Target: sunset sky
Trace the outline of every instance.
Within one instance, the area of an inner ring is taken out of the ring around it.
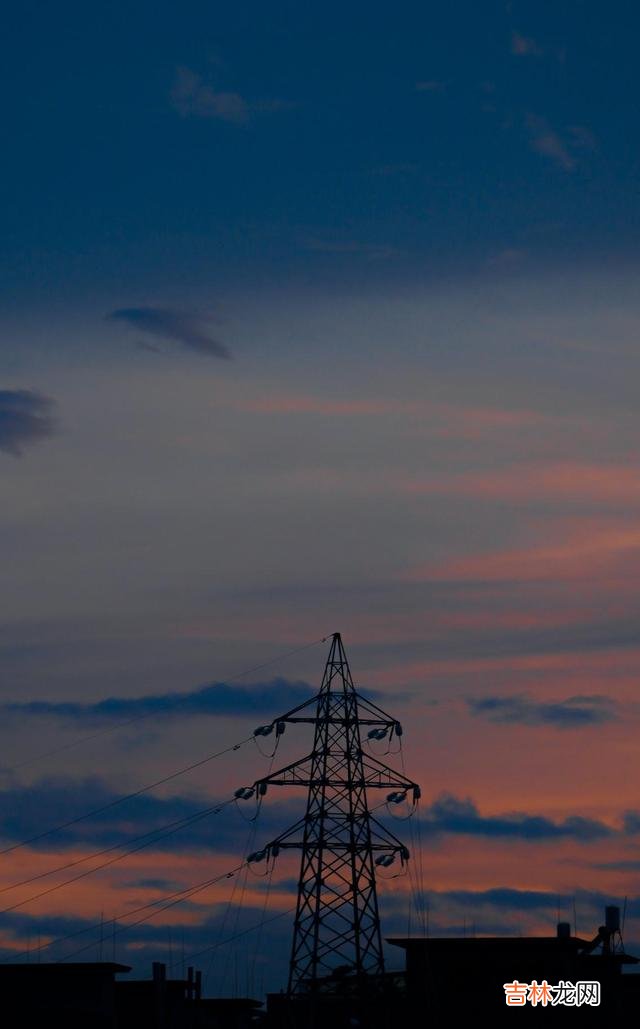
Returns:
[[[238,742],[319,687],[331,632],[341,630],[356,683],[403,722],[405,772],[422,784],[421,812],[404,825],[387,822],[415,853],[422,839],[423,908],[433,933],[553,933],[559,916],[588,937],[602,921],[604,903],[627,903],[625,941],[640,954],[640,347],[637,8],[585,2],[333,3],[38,3],[25,0],[3,16],[4,123],[0,304],[0,564],[1,850],[12,846]],[[282,859],[265,903],[265,879],[237,883],[246,909],[237,915],[230,879],[111,941],[112,918],[235,867],[246,854],[252,830],[233,805],[91,876],[6,912],[87,865],[0,894],[0,940],[5,958],[105,920],[103,951],[147,974],[152,958],[177,962],[292,906],[297,869]],[[2,856],[0,889],[210,807],[268,771],[270,761],[252,743],[128,802]],[[285,914],[262,930],[194,961],[209,972],[208,991],[282,986],[292,917]],[[418,931],[418,859],[409,877],[379,883],[385,935]],[[268,794],[254,832],[256,848],[299,817],[305,797]],[[309,737],[291,726],[275,762],[303,754]],[[58,957],[97,943],[94,929],[42,954]]]

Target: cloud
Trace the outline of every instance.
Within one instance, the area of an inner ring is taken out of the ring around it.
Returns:
[[[497,470],[475,471],[454,475],[404,481],[398,485],[409,493],[424,494],[437,494],[522,503],[542,502],[547,503],[599,504],[617,510],[621,504],[631,504],[640,502],[640,472],[630,464],[580,461],[550,461],[546,462],[513,464]],[[553,425],[553,420],[527,410],[519,411],[479,410],[460,411],[460,423],[472,434],[477,428],[488,427],[502,428]]]
[[[119,889],[146,889],[168,893],[174,891],[178,891],[181,887],[179,880],[162,877],[143,877],[137,879],[129,880],[118,884]]]
[[[419,165],[414,162],[394,162],[375,166],[371,170],[371,174],[386,177],[390,177],[400,175],[412,174],[419,170]]]
[[[430,912],[431,934],[439,936],[464,936],[475,930],[480,935],[514,936],[531,935],[555,936],[556,918],[572,922],[578,911],[578,935],[593,938],[598,925],[602,923],[605,905],[619,903],[621,898],[615,894],[578,889],[567,892],[563,889],[530,889],[509,885],[498,885],[483,889],[456,889],[430,890],[416,897],[417,907]],[[631,896],[626,905],[628,918],[636,918],[638,910],[638,898]],[[387,935],[407,936],[405,929],[397,922],[399,931]],[[396,910],[402,910],[396,900]]]
[[[486,816],[480,815],[476,806],[471,799],[461,799],[445,793],[436,799],[431,806],[424,811],[421,817],[421,824],[426,831],[436,834],[443,833],[461,834],[484,837],[522,839],[533,841],[555,840],[561,838],[570,838],[583,842],[610,837],[616,831],[604,823],[578,816],[571,816],[557,822],[546,817],[519,812]]]
[[[407,578],[415,580],[436,579],[450,581],[503,582],[579,582],[610,581],[614,575],[619,587],[625,575],[633,575],[640,551],[640,531],[636,525],[620,525],[602,526],[570,522],[551,534],[551,538],[516,549],[490,551],[447,561],[442,564],[419,566],[406,574]]]
[[[623,824],[624,830],[627,834],[634,835],[640,832],[640,812],[631,810],[624,813]]]
[[[371,261],[395,259],[400,256],[402,252],[393,246],[385,244],[372,244],[354,240],[325,240],[317,238],[309,238],[305,244],[305,248],[313,252],[330,254],[359,256]]]
[[[68,825],[65,829],[33,840],[28,849],[40,851],[72,850],[89,846],[93,848],[120,847],[127,850],[129,841],[145,834],[158,833],[142,851],[150,856],[146,864],[150,878],[154,878],[154,865],[151,855],[155,853],[191,853],[205,849],[220,853],[241,854],[246,846],[246,818],[256,813],[256,799],[242,801],[244,817],[239,814],[235,803],[225,804],[219,812],[202,816],[202,812],[231,800],[236,787],[249,785],[239,768],[238,777],[217,797],[200,793],[166,796],[150,791],[122,800],[122,795],[97,776],[80,779],[67,777],[41,779],[27,786],[17,785],[0,790],[0,837],[6,846],[38,836],[56,825]],[[266,842],[302,814],[300,797],[263,805],[260,814],[260,837]],[[194,821],[171,832],[165,828],[190,819]],[[95,815],[77,820],[79,815],[94,811]]]
[[[52,826],[63,824],[74,819],[81,813],[107,807],[120,797],[99,777],[75,779],[61,777],[38,781],[28,787],[14,786],[0,791],[0,815],[2,826],[2,840],[8,844],[35,836]],[[30,845],[35,849],[44,850],[66,848],[88,843],[100,846],[109,846],[121,843],[126,846],[127,838],[151,831],[164,824],[190,817],[214,802],[177,797],[165,798],[144,794],[69,827],[61,832],[46,836]],[[181,833],[169,837],[165,845],[172,849],[194,844],[206,825],[211,834],[208,818]],[[226,829],[227,810],[215,817],[216,832]],[[153,849],[160,849],[160,842]]]
[[[201,320],[192,314],[167,308],[153,307],[132,307],[115,310],[106,316],[108,320],[123,323],[152,337],[172,340],[185,347],[203,354],[223,359],[229,359],[231,355],[227,347],[212,336]]]
[[[550,892],[535,890],[524,890],[505,887],[495,887],[483,891],[457,890],[446,891],[438,894],[438,898],[467,907],[474,905],[490,906],[515,912],[526,910],[539,910],[550,909],[556,912],[559,906],[567,907],[573,900],[573,895],[565,895],[554,892]]]
[[[211,86],[205,84],[200,76],[186,67],[178,67],[171,93],[173,107],[184,117],[191,115],[206,118],[211,118],[238,123],[247,122],[249,115],[249,105],[239,93],[214,90]]]
[[[524,36],[516,31],[513,31],[511,39],[511,53],[515,56],[536,56],[538,57],[543,55],[543,50],[533,38]]]
[[[171,99],[174,109],[183,117],[193,116],[202,118],[215,119],[237,124],[246,123],[254,113],[269,113],[292,108],[290,103],[278,100],[265,100],[250,102],[237,92],[217,90],[203,80],[201,76],[190,69],[183,66],[178,68],[171,92]]]
[[[501,885],[482,889],[465,889],[433,890],[417,898],[423,909],[430,910],[431,934],[439,936],[468,936],[471,928],[472,935],[509,937],[526,935],[556,937],[556,919],[572,923],[577,914],[577,935],[591,939],[602,922],[605,906],[620,901],[621,897],[607,893],[579,889],[567,892],[563,889],[552,890],[519,888],[515,886]],[[637,910],[637,898],[630,897],[627,904],[628,917],[635,917]],[[402,931],[397,935],[406,936]]]
[[[232,919],[228,917],[228,904],[212,904],[205,893],[150,918],[151,911],[140,912],[139,919],[148,919],[141,923],[128,920],[126,903],[116,912],[107,911],[103,919],[91,915],[12,912],[0,916],[3,943],[0,947],[5,961],[26,960],[58,961],[76,954],[75,960],[93,960],[102,950],[105,961],[111,958],[133,967],[133,977],[148,978],[152,961],[165,960],[170,978],[181,977],[185,962],[205,960],[205,987],[209,976],[209,992],[222,995],[229,984],[225,980],[229,959],[248,964],[255,960],[256,930],[265,922],[264,904],[251,904],[246,896],[241,910],[237,905]],[[266,977],[266,988],[275,991],[286,981],[292,922],[295,908],[273,909],[266,915],[268,946],[263,946],[256,963],[261,975]],[[151,901],[150,895],[136,895],[135,905]],[[167,895],[160,889],[157,899],[160,905]],[[112,914],[120,916],[117,924],[113,925]],[[176,933],[176,913],[178,917],[178,929]]]
[[[271,393],[266,396],[262,396],[242,402],[241,408],[254,413],[267,414],[305,415],[307,414],[334,417],[401,415],[410,412],[411,408],[409,404],[382,398],[361,399],[357,398],[346,399],[327,397],[316,397],[304,394]]]
[[[0,390],[0,449],[15,456],[20,456],[25,448],[54,434],[54,424],[51,414],[53,402],[49,397],[30,390]]]
[[[122,795],[97,776],[80,779],[65,777],[41,779],[28,785],[12,785],[0,791],[0,813],[1,837],[6,845],[34,837],[53,826],[71,823],[62,831],[34,840],[29,849],[41,851],[122,845],[127,850],[127,841],[142,834],[158,832],[158,837],[149,842],[149,853],[187,853],[210,849],[217,853],[237,853],[246,847],[246,817],[255,813],[255,799],[242,802],[244,817],[239,814],[235,803],[222,807],[219,813],[196,819],[202,811],[231,799],[235,788],[251,783],[240,777],[216,797],[201,794],[163,796],[156,792],[141,793],[117,804]],[[420,831],[428,838],[449,835],[540,843],[569,839],[582,843],[617,837],[637,835],[640,830],[640,815],[634,811],[624,812],[620,830],[599,820],[570,816],[556,821],[546,816],[517,811],[490,815],[481,814],[472,799],[443,793],[420,812]],[[260,811],[259,839],[265,844],[304,813],[304,798],[297,796],[263,802]],[[169,835],[162,835],[164,826],[192,818],[194,822]],[[145,877],[154,878],[157,872],[150,857]],[[382,814],[382,821],[395,831],[395,819]],[[95,815],[76,822],[77,815],[96,810]]]
[[[529,113],[526,118],[526,125],[529,135],[530,145],[533,150],[549,158],[559,167],[566,171],[572,171],[576,164],[576,152],[595,149],[597,144],[595,138],[591,132],[582,126],[570,126],[563,136],[549,125],[546,119]]]
[[[526,259],[528,255],[526,250],[520,248],[510,247],[506,247],[490,255],[487,260],[487,266],[499,269],[508,269],[520,266]]]
[[[469,698],[466,702],[472,713],[496,723],[519,724],[531,726],[548,725],[560,729],[573,729],[588,726],[599,726],[618,717],[616,704],[608,698],[596,695],[570,697],[564,700],[547,702],[539,702],[524,696]]]
[[[539,495],[553,500],[602,502],[616,505],[640,500],[640,473],[632,465],[619,463],[599,464],[592,462],[567,461],[542,464],[507,468],[505,471],[478,477],[476,481],[478,489],[484,496],[499,499],[533,500]],[[520,484],[515,480],[520,476]]]
[[[590,130],[582,126],[575,125],[569,127],[568,134],[572,145],[576,148],[591,150],[597,149],[597,139]]]
[[[0,707],[6,716],[30,716],[55,717],[74,723],[93,725],[114,719],[129,719],[170,712],[172,717],[252,715],[258,717],[273,717],[309,699],[317,691],[303,681],[294,682],[279,678],[268,682],[244,687],[228,685],[224,683],[207,685],[186,693],[151,694],[140,697],[112,697],[93,703],[42,701],[8,703]]]
[[[445,87],[445,82],[438,80],[422,80],[415,83],[415,89],[419,92],[442,92]]]
[[[526,120],[527,128],[529,132],[531,148],[536,152],[549,158],[559,167],[567,171],[573,170],[576,161],[569,150],[567,142],[555,131],[551,128],[546,119],[533,115],[528,115]]]
[[[619,860],[617,861],[613,861],[593,863],[591,867],[598,870],[609,871],[621,871],[640,872],[640,860]]]

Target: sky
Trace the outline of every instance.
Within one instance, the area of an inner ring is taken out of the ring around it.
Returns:
[[[299,816],[305,797],[269,795],[255,824],[234,804],[196,820],[270,767],[253,742],[84,821],[74,819],[236,743],[319,688],[331,632],[341,631],[357,686],[404,722],[403,762],[422,789],[421,808],[405,826],[388,823],[416,855],[411,875],[380,882],[384,934],[432,933],[553,933],[559,917],[594,935],[607,903],[626,903],[625,939],[640,952],[639,619],[640,526],[638,216],[637,7],[586,2],[331,3],[30,3],[5,13],[2,49],[4,128],[0,248],[0,568],[0,676],[1,942],[6,957],[79,933],[47,954],[115,955],[146,975],[152,958],[179,964],[200,950],[210,992],[277,989],[285,980],[296,869],[283,858],[268,881],[236,876],[114,938],[114,919],[194,883],[223,874]],[[16,883],[177,821],[194,819],[186,828],[63,888],[86,864],[17,888]],[[291,729],[274,761],[302,755],[309,739]],[[273,916],[233,947],[207,949]],[[65,831],[31,840],[64,821]]]

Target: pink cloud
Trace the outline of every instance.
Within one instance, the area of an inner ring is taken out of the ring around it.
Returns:
[[[384,415],[401,413],[405,414],[415,412],[415,406],[401,401],[389,401],[378,399],[332,399],[301,395],[283,394],[262,397],[243,402],[241,406],[245,410],[261,414],[317,414],[329,416],[349,416]]]
[[[557,425],[560,419],[531,409],[510,409],[486,407],[456,407],[448,405],[440,409],[442,414],[447,416],[452,422],[450,429],[452,435],[460,435],[471,439],[478,438],[484,435],[509,429],[540,427],[544,425]]]
[[[421,420],[435,434],[443,438],[477,439],[509,429],[553,427],[565,425],[568,419],[525,408],[516,409],[476,406],[465,406],[461,404],[374,397],[353,398],[321,397],[306,394],[276,393],[232,401],[232,405],[241,410],[259,414],[346,416],[399,416]]]
[[[423,565],[406,573],[404,577],[409,580],[482,580],[487,582],[506,581],[552,581],[603,578],[617,571],[628,572],[630,560],[636,565],[640,556],[640,525],[625,525],[594,528],[578,525],[561,538],[554,541],[545,541],[510,550],[495,550],[452,559],[439,564]]]
[[[633,503],[640,500],[640,471],[627,465],[602,465],[567,461],[533,465],[518,464],[496,472],[472,473],[430,480],[405,482],[406,492],[420,494],[440,494],[515,502],[556,501],[594,501],[608,504]],[[507,418],[504,423],[507,428],[510,424]]]

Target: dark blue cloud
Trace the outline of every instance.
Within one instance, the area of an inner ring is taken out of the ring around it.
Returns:
[[[23,452],[24,448],[51,436],[54,431],[54,422],[52,416],[53,401],[48,397],[30,390],[0,390],[0,449],[15,456],[19,456]]]
[[[418,912],[424,917],[417,917],[414,926],[420,932],[428,911],[431,936],[468,936],[470,929],[481,935],[513,936],[526,934],[532,922],[547,921],[547,932],[536,929],[534,935],[555,936],[557,920],[573,922],[576,915],[578,935],[592,939],[598,926],[602,924],[606,904],[621,904],[622,897],[598,891],[577,890],[570,893],[553,890],[522,889],[504,885],[498,885],[482,890],[458,889],[437,891],[431,890],[416,894],[414,901]],[[403,907],[405,899],[397,894],[382,897],[387,936],[406,937],[406,911]],[[628,918],[635,918],[640,910],[638,897],[628,897],[626,911]],[[628,950],[633,954],[636,949],[632,943]]]
[[[157,307],[132,307],[115,310],[107,315],[107,319],[124,324],[154,338],[167,339],[187,348],[208,356],[230,360],[231,354],[228,347],[213,337],[201,319],[189,313],[173,309]]]
[[[615,861],[599,862],[592,863],[591,867],[599,870],[608,871],[625,871],[640,872],[640,860],[613,860]]]
[[[535,726],[540,725],[549,725],[559,729],[573,729],[588,726],[597,726],[616,719],[618,715],[615,702],[603,696],[574,696],[559,701],[539,702],[525,695],[516,696],[469,698],[466,702],[473,715],[485,717],[492,722]]]
[[[438,895],[440,899],[465,906],[484,905],[514,912],[551,909],[555,912],[559,906],[565,907],[572,903],[573,895],[561,895],[556,892],[535,890],[523,890],[504,887],[497,887],[482,891],[460,890],[454,890]]]
[[[632,835],[636,834],[640,832],[640,811],[630,810],[624,813],[623,822],[624,831],[629,834]]]
[[[133,905],[123,905],[119,912],[105,912],[104,920],[61,915],[34,915],[17,911],[0,915],[0,931],[5,942],[12,941],[13,947],[0,947],[1,961],[34,960],[37,942],[61,941],[41,951],[41,961],[53,961],[74,957],[78,960],[112,959],[133,966],[133,976],[148,978],[153,960],[166,961],[169,977],[178,978],[182,975],[182,950],[188,963],[194,955],[198,966],[205,974],[205,992],[210,994],[224,991],[226,984],[220,980],[231,959],[267,975],[270,988],[277,989],[285,982],[293,916],[293,912],[272,907],[265,913],[263,906],[237,905],[231,907],[231,918],[225,904],[210,905],[205,892],[141,923],[128,928],[126,920],[114,922],[112,916]],[[199,922],[192,918],[179,924],[167,924],[168,920],[186,912],[199,915]],[[254,956],[259,936],[263,944],[257,970]],[[132,919],[145,918],[150,912],[145,910]],[[150,899],[142,896],[138,903],[145,904]],[[163,892],[158,893],[158,904],[162,904]],[[258,934],[261,922],[270,920]],[[190,884],[186,882],[177,888],[184,888]],[[15,949],[25,947],[25,954]]]
[[[134,966],[134,975],[148,977],[152,960],[161,960],[173,965],[171,976],[179,977],[183,943],[187,962],[210,972],[206,993],[213,994],[223,989],[225,968],[236,958],[250,976],[265,974],[267,988],[277,989],[284,983],[293,922],[293,911],[270,904],[266,911],[266,922],[259,934],[255,931],[265,918],[262,904],[231,909],[231,917],[225,914],[226,904],[208,906],[206,893],[171,909],[172,917],[186,910],[197,915],[177,927],[168,925],[164,913],[127,931],[119,922],[113,939],[113,912],[106,913],[102,927],[99,919],[14,912],[0,916],[0,928],[4,940],[26,948],[30,940],[31,960],[35,960],[33,953],[35,941],[75,934],[71,939],[42,951],[42,960],[57,960],[82,948],[88,948],[76,960],[94,960],[100,955]],[[578,932],[590,939],[601,922],[605,906],[620,899],[600,892],[579,891],[572,895],[553,891],[517,889],[500,885],[484,890],[429,891],[422,899],[429,904],[431,932],[435,935],[462,936],[473,928],[479,934],[513,936],[515,917],[521,915],[520,932],[542,916],[548,924],[547,936],[554,936],[557,913],[572,918],[575,901],[578,912]],[[406,896],[381,891],[382,926],[385,937],[406,937]],[[627,917],[638,917],[638,899],[632,896],[627,905]],[[403,959],[392,947],[388,953],[393,967],[402,967]],[[17,951],[4,949],[3,960],[15,960]],[[629,953],[637,953],[638,945],[626,938]],[[258,941],[261,945],[257,969],[255,959]]]
[[[181,884],[176,880],[159,877],[141,877],[141,878],[130,880],[117,884],[119,889],[138,889],[158,891],[169,893],[177,891],[181,888]]]
[[[224,683],[203,686],[187,693],[150,694],[142,697],[114,697],[91,703],[45,701],[13,702],[0,706],[0,710],[7,716],[30,716],[53,717],[80,724],[93,725],[112,720],[143,718],[155,714],[171,713],[172,717],[252,715],[258,717],[273,717],[309,699],[316,691],[304,681],[293,681],[277,678],[269,682],[245,687],[228,685]]]
[[[471,800],[443,794],[420,814],[421,828],[428,838],[448,834],[504,839],[524,839],[534,843],[570,838],[583,842],[609,838],[621,834],[632,835],[640,831],[640,815],[627,811],[620,831],[596,820],[573,816],[557,821],[538,815],[520,812],[483,816]],[[5,846],[35,836],[53,826],[69,822],[81,814],[111,805],[121,796],[97,777],[79,780],[65,778],[41,780],[29,786],[10,786],[0,792],[0,816],[1,836]],[[71,847],[79,843],[103,847],[125,842],[134,836],[156,830],[175,821],[191,818],[204,810],[230,798],[231,790],[222,797],[191,795],[163,797],[150,792],[133,798],[36,842],[37,849]],[[153,848],[167,851],[196,849],[213,846],[215,850],[241,853],[246,838],[246,824],[233,803],[219,813],[210,815],[153,844]],[[257,841],[265,844],[304,813],[304,798],[272,798],[271,792],[261,805]],[[406,836],[406,828],[383,816],[395,835]],[[255,813],[255,800],[241,804],[244,819]],[[236,786],[247,785],[240,773]]]
[[[134,837],[157,831],[160,836],[149,844],[150,849],[171,852],[211,849],[243,856],[247,833],[246,820],[256,814],[256,800],[228,804],[218,813],[211,813],[168,835],[163,835],[165,826],[192,818],[231,799],[233,788],[221,797],[190,795],[164,797],[148,792],[114,805],[122,797],[97,777],[80,780],[65,778],[41,780],[27,787],[15,786],[0,790],[0,837],[3,847],[36,837],[53,827],[71,822],[86,813],[107,808],[60,831],[36,840],[31,846],[41,850],[71,848],[79,844],[100,848],[121,845],[125,849]],[[303,801],[277,799],[277,803],[262,802],[258,830],[265,844],[304,812]],[[240,773],[234,787],[248,785]]]
[[[615,830],[601,822],[579,816],[571,816],[557,822],[542,816],[518,812],[492,816],[481,816],[476,806],[470,799],[460,799],[444,793],[421,815],[422,823],[426,830],[434,834],[443,833],[465,834],[493,838],[512,838],[542,841],[564,838],[571,838],[584,842],[614,836]]]

